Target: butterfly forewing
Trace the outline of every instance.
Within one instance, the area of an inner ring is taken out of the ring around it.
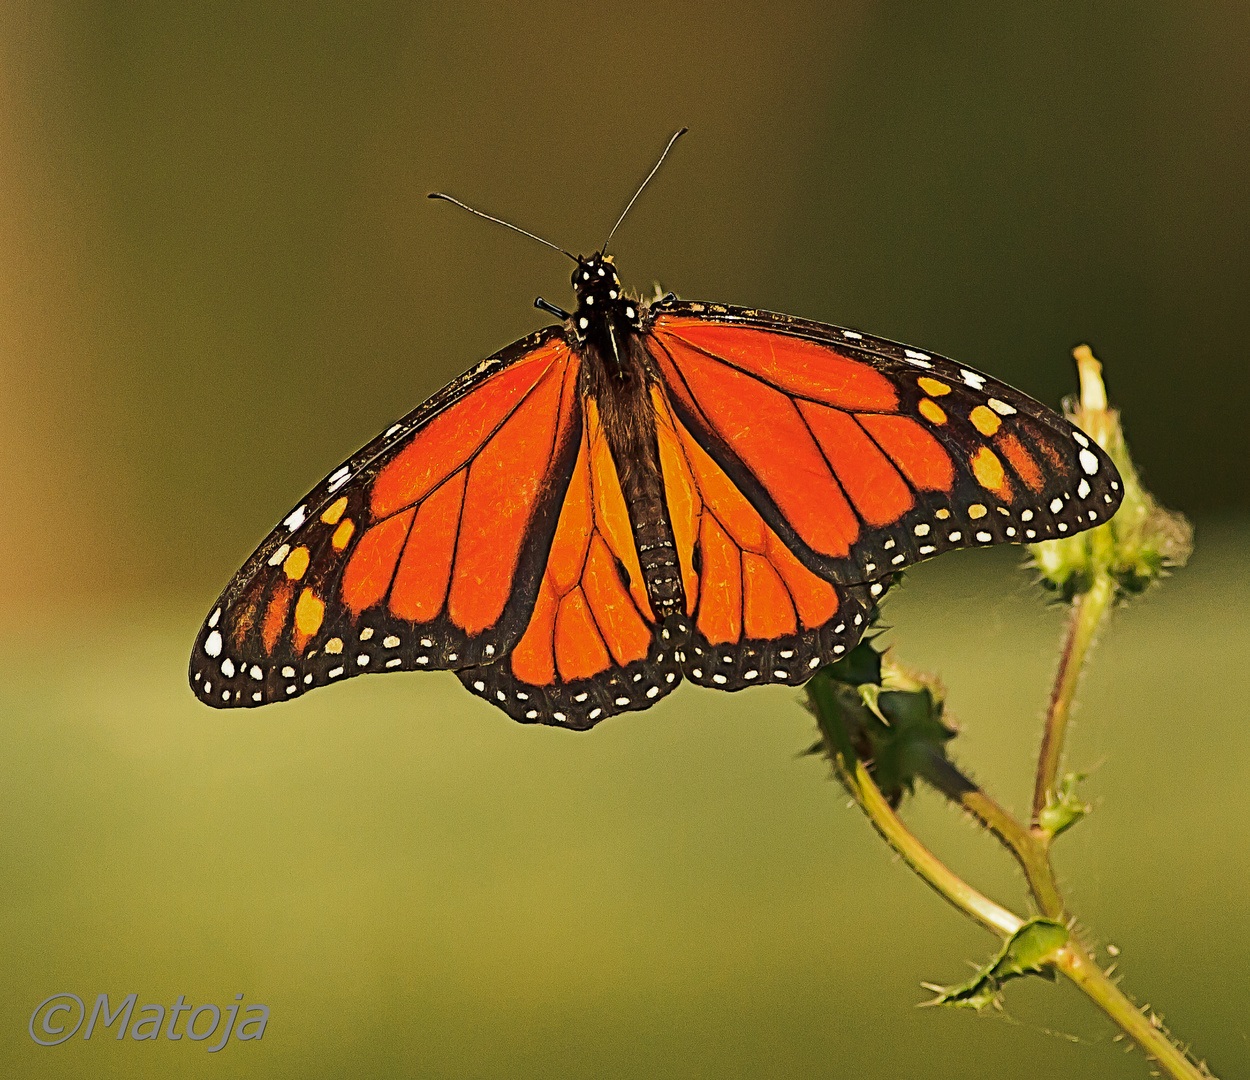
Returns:
[[[857,333],[771,314],[704,304],[671,302],[657,305],[648,340],[680,421],[803,564],[828,582],[864,583],[952,547],[1033,542],[1069,534],[1109,519],[1122,498],[1118,474],[1104,452],[1075,427],[1049,409],[999,381],[941,357]]]
[[[201,630],[191,662],[191,684],[203,701],[221,707],[258,705],[295,696],[316,685],[378,670],[459,668],[501,657],[516,644],[530,616],[582,433],[577,356],[554,329],[517,344],[466,375],[397,424],[319,484],[266,540],[226,589]]]

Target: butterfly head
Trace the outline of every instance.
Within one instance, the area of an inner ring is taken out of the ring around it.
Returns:
[[[621,287],[620,280],[614,265],[613,257],[596,253],[590,257],[579,257],[577,267],[572,276],[572,283],[576,291],[580,306],[599,304],[603,308],[616,301],[621,296]]]

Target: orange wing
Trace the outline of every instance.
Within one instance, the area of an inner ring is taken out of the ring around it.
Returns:
[[[517,720],[584,729],[615,713],[648,707],[675,688],[681,677],[674,625],[667,640],[648,599],[621,484],[593,402],[587,400],[581,443],[533,611],[523,635],[510,655],[497,662],[459,671],[464,686],[495,704]]]
[[[1078,531],[1112,516],[1122,495],[1116,470],[1100,447],[1057,414],[1005,384],[945,359],[851,331],[760,312],[692,303],[666,302],[654,305],[648,344],[681,426],[802,564],[827,582],[862,584],[952,547],[1031,542]]]
[[[249,706],[289,699],[313,687],[372,671],[455,668],[488,663],[514,649],[540,601],[540,586],[565,496],[584,442],[578,358],[559,332],[549,330],[525,339],[455,382],[326,478],[261,545],[225,591],[198,635],[191,662],[191,684],[201,700],[218,707]]]
[[[730,691],[773,681],[798,686],[817,668],[840,657],[858,641],[867,626],[869,611],[890,580],[852,587],[827,583],[800,562],[671,410],[661,389],[654,390],[659,450],[665,489],[692,630],[684,649],[682,672],[695,683]]]

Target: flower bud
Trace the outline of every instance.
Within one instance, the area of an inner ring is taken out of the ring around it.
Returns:
[[[1120,598],[1141,592],[1171,567],[1184,565],[1192,549],[1192,527],[1183,515],[1162,509],[1142,485],[1124,439],[1118,411],[1108,407],[1101,366],[1087,345],[1074,349],[1081,387],[1079,403],[1070,398],[1064,402],[1065,416],[1105,449],[1118,469],[1124,488],[1123,502],[1110,521],[1080,534],[1028,546],[1031,562],[1045,587],[1059,591],[1066,601],[1090,589],[1096,577],[1109,576]]]

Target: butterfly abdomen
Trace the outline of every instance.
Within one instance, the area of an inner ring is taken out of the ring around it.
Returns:
[[[685,598],[672,530],[666,511],[662,483],[658,469],[650,469],[645,472],[635,469],[630,472],[628,479],[621,478],[647,594],[657,617],[663,621],[667,615],[685,610]],[[650,454],[657,455],[654,434],[651,439]]]
[[[664,622],[670,614],[685,612],[685,597],[672,529],[668,516],[659,459],[652,395],[652,384],[643,353],[631,328],[616,326],[617,354],[609,358],[596,349],[588,357],[586,369],[604,434],[616,468],[647,595],[658,622]]]

